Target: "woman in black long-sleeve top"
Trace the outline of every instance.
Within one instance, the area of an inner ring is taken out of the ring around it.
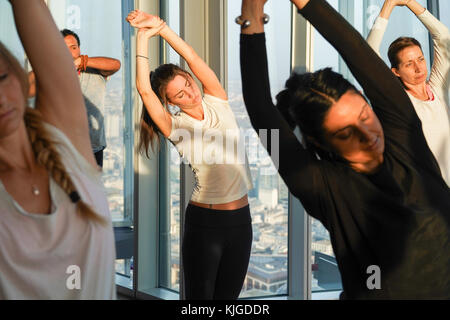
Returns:
[[[384,63],[370,48],[356,30],[349,24],[324,0],[300,0],[292,1],[307,20],[337,49],[362,87],[371,104],[371,109],[363,96],[343,78],[328,69],[304,75],[292,75],[286,84],[287,88],[277,96],[279,108],[287,106],[287,122],[272,102],[269,84],[264,30],[262,20],[264,0],[243,0],[241,18],[251,21],[250,26],[241,30],[241,69],[244,99],[253,126],[257,131],[262,128],[279,130],[279,148],[279,172],[291,192],[300,199],[307,212],[322,222],[329,232],[343,282],[343,298],[362,299],[450,298],[450,191],[440,174],[438,165],[427,145],[421,129],[421,123],[401,85]],[[370,290],[372,270],[371,266],[379,266],[381,285]],[[288,122],[299,125],[306,143],[306,148],[296,139]],[[322,108],[328,102],[328,109]]]

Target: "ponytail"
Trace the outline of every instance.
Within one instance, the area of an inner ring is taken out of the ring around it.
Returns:
[[[163,64],[150,73],[150,81],[152,90],[156,94],[164,108],[168,109],[168,100],[166,94],[166,90],[168,83],[178,75],[184,76],[187,80],[191,80],[192,76],[186,71],[174,64]],[[156,144],[158,151],[163,138],[160,130],[150,116],[144,104],[142,109],[140,127],[140,137],[138,147],[139,152],[149,157],[149,150],[151,148],[153,152]],[[151,108],[153,106],[146,106]]]

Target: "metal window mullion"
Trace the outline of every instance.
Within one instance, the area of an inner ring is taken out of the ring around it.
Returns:
[[[126,195],[133,194],[134,173],[133,166],[134,157],[133,156],[133,111],[133,104],[131,83],[132,81],[132,74],[131,43],[132,33],[127,22],[123,19],[122,24],[123,62],[124,66],[123,71],[124,96],[123,103],[123,114],[124,120],[123,127],[124,156],[125,154],[124,164],[124,219],[129,225],[133,225],[133,197],[129,197]],[[126,16],[134,7],[132,0],[122,1],[122,17]]]
[[[135,241],[134,286],[136,296],[141,296],[146,293],[142,291],[144,290],[148,292],[157,291],[159,270],[158,269],[159,226],[158,222],[159,214],[159,160],[158,153],[150,152],[150,160],[139,154],[138,145],[139,132],[135,129],[135,167],[134,165],[136,182],[134,195],[136,204],[134,225]],[[135,0],[136,8],[148,12],[159,14],[159,0]],[[155,46],[157,39],[152,37],[149,42],[149,54],[153,58],[149,60],[151,70],[159,65],[159,47]],[[140,113],[143,106],[133,83],[134,111],[134,127],[138,127],[140,122]],[[133,45],[134,50],[132,57],[135,53],[135,45]],[[133,64],[135,63],[135,58],[132,58]],[[135,76],[135,67],[133,67],[134,74]]]
[[[226,79],[224,70],[226,66],[225,61],[226,52],[223,50],[226,48],[225,39],[225,28],[226,24],[223,11],[226,6],[220,2],[204,0],[180,0],[180,35],[198,54],[213,69],[224,86]],[[187,207],[193,189],[194,181],[194,177],[188,164],[181,164],[180,209],[180,248],[182,248],[182,241],[184,229],[185,209]],[[183,267],[180,255],[180,299],[184,299]],[[181,66],[187,70],[188,67],[183,59],[181,59]],[[214,17],[220,16],[220,23],[218,24]],[[196,19],[192,19],[194,11],[196,15]],[[203,20],[203,24],[198,23]]]
[[[311,244],[310,219],[298,199],[289,192],[288,242],[288,295],[289,299],[297,299],[306,300],[311,299]],[[298,14],[295,6],[292,6],[291,59],[291,68],[298,72],[304,72],[313,70],[313,56],[312,52],[313,46],[313,26]]]
[[[339,0],[339,12],[350,24],[354,25],[354,0]],[[339,69],[337,72],[341,73],[346,79],[355,84],[355,80],[347,65],[342,57],[338,54],[339,60],[338,58],[338,63]]]

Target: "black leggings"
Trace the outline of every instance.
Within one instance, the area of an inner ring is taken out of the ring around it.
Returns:
[[[203,208],[189,204],[186,211],[182,251],[185,291],[185,299],[190,300],[205,300],[209,299],[228,300],[237,299],[241,290],[246,275],[250,257],[252,238],[252,229],[250,211],[248,206],[235,210],[219,210]]]

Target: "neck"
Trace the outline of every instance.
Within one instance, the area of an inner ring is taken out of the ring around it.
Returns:
[[[416,85],[409,84],[405,83],[406,91],[418,99],[425,101],[430,99],[429,98],[426,85],[428,83],[424,82],[423,83]]]
[[[31,171],[36,165],[36,160],[24,123],[11,135],[0,140],[0,171],[7,171],[17,169]]]
[[[193,118],[199,120],[203,120],[204,118],[204,112],[201,102],[200,104],[192,108],[186,109],[182,111],[184,112]]]
[[[351,163],[350,161],[350,167],[357,172],[365,174],[372,174],[378,171],[379,167],[380,168],[384,161],[384,155],[382,154],[376,158],[368,162],[364,163]]]

